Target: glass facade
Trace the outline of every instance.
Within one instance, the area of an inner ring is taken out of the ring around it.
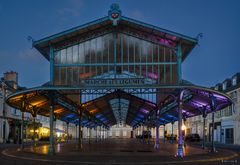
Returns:
[[[177,84],[177,57],[175,49],[153,42],[148,41],[126,34],[113,32],[88,40],[84,41],[68,47],[54,51],[54,85],[62,85],[77,86],[85,83],[85,80],[94,79],[116,79],[121,78],[134,79],[138,78],[144,79],[144,82],[150,84]]]

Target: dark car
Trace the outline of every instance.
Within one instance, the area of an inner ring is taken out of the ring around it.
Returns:
[[[177,140],[177,135],[166,134],[165,137],[167,140],[175,140],[173,141]]]
[[[198,142],[200,141],[200,137],[199,134],[189,134],[185,137],[185,141]]]
[[[142,135],[136,135],[136,138],[141,139],[149,139],[147,138],[151,139],[152,138],[151,131],[144,131],[143,130]]]

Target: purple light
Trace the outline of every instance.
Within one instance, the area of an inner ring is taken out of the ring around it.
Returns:
[[[226,97],[216,94],[214,94],[212,95],[218,99],[226,101]]]
[[[175,43],[170,40],[164,39],[160,37],[157,37],[157,40],[162,44],[166,45],[167,46],[174,47],[177,45]]]
[[[145,114],[148,114],[149,112],[149,111],[143,108],[141,108],[140,111],[141,112]]]
[[[209,104],[199,101],[195,100],[193,102],[201,106],[205,106]]]
[[[182,109],[182,113],[186,114],[188,117],[191,116],[195,115],[194,114],[190,112],[189,112],[186,110]]]
[[[175,41],[177,38],[178,37],[174,36],[167,35],[168,39],[169,37],[170,39]]]
[[[158,78],[157,74],[149,72],[147,73],[147,77],[148,77],[152,79],[157,79]]]

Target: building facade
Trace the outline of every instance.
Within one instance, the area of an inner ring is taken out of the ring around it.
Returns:
[[[238,73],[233,76],[232,77],[225,80],[221,83],[216,84],[212,89],[214,89],[223,92],[227,94],[232,98],[233,104],[232,106],[223,109],[215,113],[215,115],[214,140],[217,142],[227,144],[236,144],[240,145],[240,130],[239,132],[240,124],[240,73]],[[186,132],[189,133],[195,133],[199,134],[202,139],[203,135],[203,117],[201,116],[196,116],[191,118],[187,119],[186,124]],[[211,137],[212,121],[212,115],[208,115],[206,119],[206,126],[205,130],[206,134],[206,138],[210,141]]]
[[[20,131],[20,122],[21,114],[19,110],[12,108],[5,103],[5,101],[4,101],[7,96],[16,90],[17,90],[18,86],[18,75],[16,72],[10,71],[12,72],[6,72],[0,81],[0,128],[0,142],[4,142],[5,143],[10,141],[10,139],[14,139],[17,141],[18,138],[19,140],[19,136],[18,135]]]
[[[17,72],[9,71],[11,72],[6,72],[2,78],[1,77],[0,84],[0,143],[19,143],[21,142],[20,138],[21,136],[20,131],[21,133],[21,124],[22,112],[19,110],[15,108],[8,106],[4,101],[7,96],[17,90],[25,89],[24,88],[19,86],[18,83],[18,74]],[[56,120],[55,125],[56,129],[56,133],[57,131],[61,132],[68,133],[70,138],[76,138],[76,130],[75,125],[71,124],[67,125],[66,123],[59,120]],[[33,136],[33,118],[31,114],[29,113],[24,113],[24,125],[25,125],[24,129],[25,141],[30,140],[32,140]],[[37,129],[41,127],[48,131],[49,127],[49,121],[48,117],[37,115],[36,120],[36,126],[35,124],[36,129]],[[38,138],[40,138],[41,134],[41,129],[39,129]]]

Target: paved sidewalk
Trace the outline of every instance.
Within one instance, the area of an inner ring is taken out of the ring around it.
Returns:
[[[176,143],[172,144],[168,142],[165,143],[161,142],[160,145],[160,149],[156,150],[153,148],[154,144],[152,143],[149,144],[143,143],[135,139],[109,139],[104,141],[98,142],[93,141],[89,145],[86,140],[83,145],[83,149],[79,150],[76,143],[63,143],[55,145],[56,155],[52,156],[47,156],[48,149],[48,145],[43,145],[36,147],[29,147],[24,149],[24,151],[20,151],[15,149],[8,149],[3,151],[4,156],[7,158],[11,158],[13,162],[9,161],[8,165],[16,163],[16,159],[21,160],[26,165],[35,162],[34,165],[41,164],[109,164],[139,164],[174,164],[206,164],[210,163],[213,164],[217,164],[222,162],[228,159],[232,159],[238,155],[231,151],[221,149],[216,153],[209,153],[207,149],[203,150],[199,147],[193,146],[188,146],[184,148],[185,156],[183,159],[174,157],[177,147]]]

